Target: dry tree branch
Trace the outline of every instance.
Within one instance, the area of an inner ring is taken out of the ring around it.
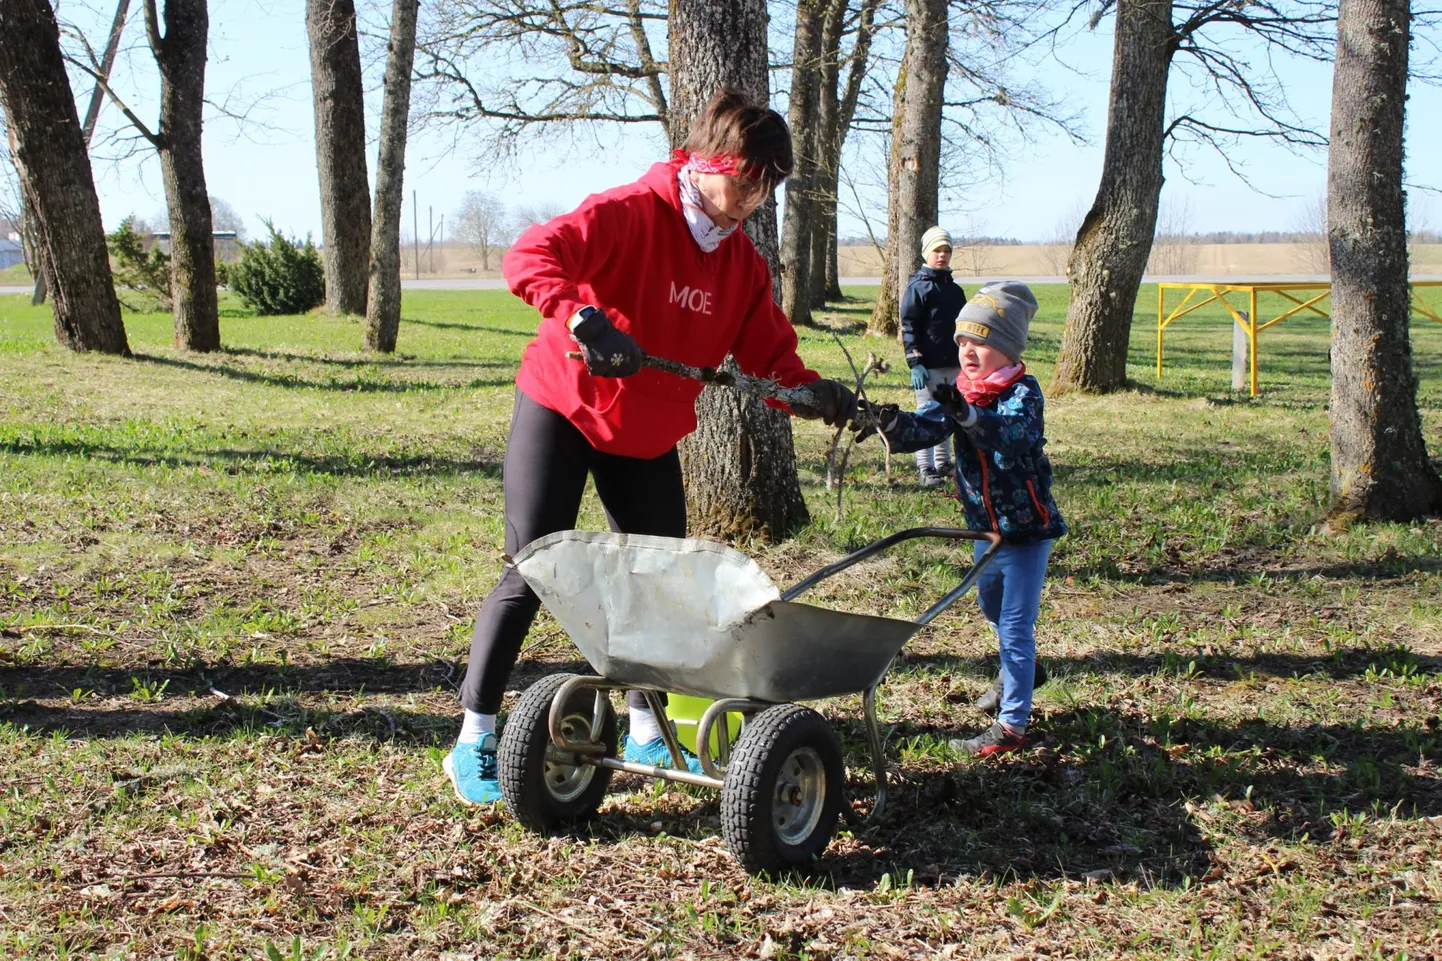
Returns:
[[[836,457],[842,435],[847,431],[849,424],[844,424],[837,428],[832,440],[827,459],[826,488],[830,490],[834,481],[837,490],[836,517],[841,517],[844,486],[844,475],[851,450],[855,443],[855,434],[851,435],[838,463]],[[846,358],[855,378],[855,393],[858,401],[866,401],[865,380],[871,373],[885,373],[889,368],[889,362],[873,353],[869,353],[865,367],[859,371],[849,351],[833,329],[832,335]],[[887,476],[890,468],[890,447],[885,435],[878,430],[886,450]],[[851,422],[866,425],[858,415]]]

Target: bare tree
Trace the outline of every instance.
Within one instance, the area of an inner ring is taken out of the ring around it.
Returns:
[[[565,212],[565,208],[557,204],[549,202],[542,202],[538,204],[516,208],[510,218],[508,232],[512,235],[518,235],[534,224],[546,223]]]
[[[668,65],[652,52],[652,31],[663,27],[667,18],[666,5],[655,0],[620,0],[612,5],[584,0],[440,0],[429,11],[424,35],[419,38],[417,75],[425,105],[417,110],[425,119],[455,122],[464,130],[486,129],[490,148],[511,149],[526,139],[594,123],[657,124],[666,129],[669,106],[663,83]],[[509,69],[494,69],[503,62]]]
[[[212,216],[206,186],[202,150],[202,134],[208,15],[206,0],[164,0],[163,34],[155,0],[144,0],[147,37],[161,76],[161,110],[159,132],[147,135],[158,151],[171,223],[171,272],[175,346],[196,351],[213,351],[220,347]]]
[[[796,324],[811,324],[811,275],[812,233],[816,226],[814,185],[818,164],[816,137],[821,91],[823,23],[827,13],[828,0],[797,0],[788,119],[793,147],[794,170],[785,187],[786,200],[781,239],[781,263],[782,311]]]
[[[1196,239],[1190,229],[1192,218],[1190,204],[1184,201],[1180,203],[1168,202],[1160,203],[1153,245],[1147,268],[1148,273],[1166,276],[1181,276],[1195,273],[1198,257]]]
[[[60,48],[58,25],[47,0],[0,0],[0,108],[4,111],[13,156],[37,244],[44,252],[44,268],[50,277],[54,326],[58,342],[71,350],[126,354],[130,353],[111,277],[97,197],[79,119]]]
[[[507,243],[506,228],[509,218],[505,205],[492,195],[481,191],[470,191],[465,194],[461,206],[453,216],[454,224],[454,235],[471,246],[480,255],[483,270],[491,270],[489,260],[491,248]]]
[[[1442,481],[1428,459],[1417,404],[1417,381],[1412,361],[1409,331],[1410,314],[1403,179],[1403,141],[1411,18],[1408,0],[1341,0],[1338,12],[1328,177],[1328,229],[1332,266],[1331,514],[1399,522],[1442,512]]]
[[[366,314],[371,232],[371,216],[367,167],[364,92],[354,0],[306,0],[306,23],[309,43],[317,161],[321,203],[327,306],[331,314]]]
[[[708,387],[697,400],[698,429],[681,446],[688,501],[688,525],[693,532],[733,538],[757,535],[778,539],[808,520],[808,511],[801,495],[789,418],[752,395]],[[670,140],[675,147],[684,142],[691,121],[718,88],[733,87],[765,103],[768,98],[766,11],[764,0],[672,0],[670,24]],[[774,198],[769,200],[745,221],[745,229],[775,273],[779,266]]]
[[[900,109],[899,140],[893,155],[899,166],[897,178],[897,226],[890,238],[894,282],[901,291],[921,262],[920,243],[924,231],[938,222],[942,114],[947,72],[947,0],[907,0],[907,42],[901,70],[906,79]]]
[[[400,241],[404,167],[419,0],[394,0],[384,89],[371,247],[365,342],[367,349],[390,353],[395,350],[401,312]]]
[[[1301,273],[1328,276],[1331,270],[1328,235],[1327,199],[1325,191],[1320,191],[1302,204],[1290,227],[1296,236],[1292,245],[1292,260]]]
[[[1321,145],[1322,138],[1292,118],[1281,92],[1257,76],[1273,54],[1294,52],[1313,59],[1326,59],[1329,46],[1322,28],[1331,23],[1324,4],[1310,0],[1260,0],[1240,5],[1230,0],[1117,0],[1114,51],[1103,173],[1095,201],[1079,229],[1068,267],[1073,292],[1054,376],[1055,389],[1106,392],[1124,387],[1131,325],[1137,293],[1151,251],[1163,181],[1163,160],[1167,145],[1193,141],[1217,148],[1227,160],[1226,148],[1241,136],[1259,136],[1299,145]],[[1207,120],[1204,109],[1187,110],[1166,121],[1168,79],[1178,53],[1183,54],[1196,79],[1233,119],[1249,113],[1258,119],[1254,127]],[[1220,43],[1209,31],[1237,30],[1264,46],[1268,55],[1255,68],[1237,43]],[[1106,5],[1092,19],[1093,26],[1107,9]]]

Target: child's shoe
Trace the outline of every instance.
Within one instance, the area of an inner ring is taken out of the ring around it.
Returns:
[[[998,722],[976,737],[965,739],[951,739],[948,746],[955,751],[979,758],[1020,750],[1028,744],[1026,734],[1017,734]]]
[[[945,486],[947,482],[946,477],[939,473],[934,468],[919,468],[919,485],[925,489],[937,489]]]
[[[991,687],[974,703],[974,707],[982,713],[989,715],[995,715],[1000,708],[1000,701],[1003,691],[1003,679],[999,673]],[[1038,689],[1046,683],[1048,676],[1041,660],[1035,661],[1034,690]]]
[[[495,734],[484,734],[477,743],[456,745],[443,761],[443,768],[451,782],[458,798],[466,804],[481,805],[495,804],[503,799],[497,776],[497,753],[498,739]]]
[[[659,736],[644,743],[639,743],[628,734],[624,741],[623,761],[642,764],[660,768],[672,768],[671,754],[663,738]],[[703,774],[699,759],[682,747],[682,759],[691,773]]]

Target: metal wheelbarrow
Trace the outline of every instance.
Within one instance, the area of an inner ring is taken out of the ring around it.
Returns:
[[[841,815],[854,816],[844,794],[845,774],[841,745],[823,715],[796,702],[860,693],[877,791],[870,816],[881,814],[887,796],[884,746],[876,714],[876,689],[905,641],[967,593],[993,557],[1001,540],[995,533],[925,526],[889,535],[812,574],[784,593],[745,554],[708,541],[566,530],[537,539],[516,555],[513,563],[600,676],[561,674],[546,677],[528,689],[507,719],[498,754],[499,780],[506,803],[520,823],[543,834],[582,822],[596,814],[615,770],[721,790],[721,828],[730,852],[749,872],[778,872],[807,863],[829,845]],[[841,612],[799,603],[795,599],[825,579],[904,541],[925,537],[990,543],[958,585],[913,621]],[[662,768],[620,760],[612,691],[640,689],[658,718],[665,718],[663,691],[715,699],[696,724],[696,752],[703,774],[688,771],[670,725],[660,724],[673,766]],[[747,718],[733,745],[726,717],[736,712]]]

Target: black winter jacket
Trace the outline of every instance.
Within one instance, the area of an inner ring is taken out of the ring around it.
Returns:
[[[909,280],[901,301],[901,332],[906,362],[910,368],[919,365],[929,368],[953,368],[959,366],[958,348],[954,340],[956,319],[966,299],[965,291],[953,281],[951,269],[939,269],[923,266]]]

